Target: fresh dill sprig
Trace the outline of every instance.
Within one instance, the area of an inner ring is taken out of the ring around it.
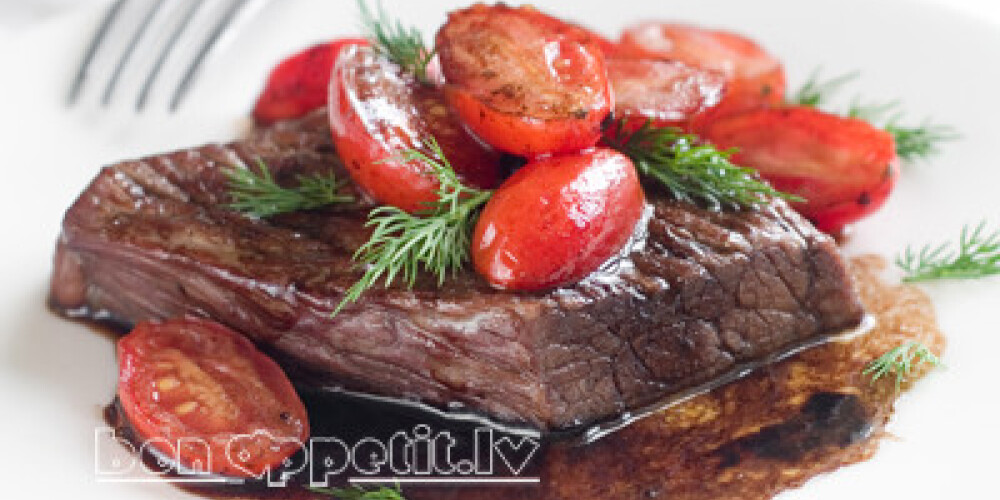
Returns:
[[[903,117],[898,100],[884,103],[871,103],[863,104],[856,97],[847,111],[847,117],[858,118],[874,124],[882,123],[881,127],[894,137],[897,155],[905,161],[913,161],[919,159],[925,159],[937,153],[939,144],[943,142],[958,139],[958,135],[952,127],[936,124],[926,121],[916,126],[901,125],[900,121]]]
[[[911,375],[914,370],[925,364],[935,367],[941,364],[940,359],[925,345],[917,341],[908,341],[888,351],[868,364],[862,373],[870,377],[872,383],[884,377],[890,376],[894,378],[895,391],[899,392],[901,386]]]
[[[986,221],[982,221],[973,229],[967,225],[962,228],[957,254],[950,250],[951,245],[947,242],[937,246],[927,245],[915,252],[910,246],[896,260],[896,265],[907,273],[902,281],[909,282],[926,281],[940,279],[959,279],[976,278],[1000,274],[1000,229],[991,233],[986,233]]]
[[[231,209],[260,218],[264,218],[283,213],[312,209],[333,204],[354,202],[354,197],[340,192],[347,182],[339,179],[332,172],[326,175],[297,176],[298,185],[294,187],[283,187],[276,182],[264,161],[258,159],[258,173],[251,168],[235,167],[225,171],[229,181],[229,193],[232,200],[228,205]]]
[[[820,107],[827,104],[830,97],[847,83],[857,78],[859,74],[857,71],[838,76],[827,80],[820,80],[820,70],[816,69],[805,83],[792,95],[787,104],[811,107]]]
[[[427,48],[424,42],[422,33],[414,27],[406,27],[401,21],[391,19],[381,3],[377,3],[377,12],[373,13],[364,0],[357,0],[363,29],[366,37],[376,49],[405,70],[412,72],[422,83],[427,81],[426,68],[435,55],[435,51]]]
[[[851,118],[857,118],[872,123],[876,123],[884,121],[887,114],[893,111],[893,116],[900,116],[899,109],[900,105],[899,101],[892,101],[881,103],[862,103],[856,95],[852,101],[845,115]]]
[[[359,486],[353,486],[346,488],[332,488],[306,487],[310,491],[321,494],[329,495],[340,500],[406,500],[398,484],[391,488],[383,486],[371,489],[365,489]]]
[[[666,187],[676,199],[691,202],[704,202],[714,209],[733,208],[733,209],[758,207],[774,197],[797,201],[804,201],[799,197],[778,191],[757,177],[754,170],[733,164],[729,159],[735,150],[720,151],[713,146],[699,143],[697,136],[684,133],[677,128],[654,126],[648,121],[633,132],[626,131],[627,122],[623,119],[611,128],[612,132],[604,137],[605,144],[628,156],[641,174],[656,180]]]
[[[885,125],[883,129],[892,134],[895,140],[897,156],[906,161],[913,161],[919,159],[925,159],[936,154],[940,143],[957,139],[958,135],[952,127],[925,122],[918,126],[900,126],[893,120]]]
[[[848,117],[861,119],[870,123],[874,126],[882,128],[893,136],[895,142],[897,156],[908,162],[927,158],[937,153],[939,145],[943,142],[954,140],[960,137],[952,127],[932,123],[926,120],[919,125],[902,125],[900,122],[903,117],[898,101],[862,104],[856,97],[844,115]],[[818,69],[788,100],[788,104],[812,107],[823,107],[828,104],[831,97],[847,83],[857,78],[860,72],[855,71],[823,81],[819,77]]]
[[[414,148],[403,152],[398,159],[404,161],[419,161],[430,167],[438,182],[437,200],[429,204],[426,210],[410,213],[393,206],[382,206],[370,211],[366,225],[374,229],[370,239],[356,251],[353,259],[365,268],[364,275],[346,293],[334,314],[350,302],[354,302],[381,278],[387,288],[397,277],[412,288],[421,269],[436,276],[440,286],[448,276],[457,272],[469,259],[472,232],[480,209],[492,195],[493,191],[470,188],[462,184],[434,137],[426,141],[430,154]]]

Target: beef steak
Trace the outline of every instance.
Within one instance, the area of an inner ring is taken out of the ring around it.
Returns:
[[[296,213],[259,221],[228,210],[225,168],[265,161],[280,181],[292,181],[297,174],[340,168],[322,111],[298,121],[282,123],[229,145],[210,145],[105,167],[67,212],[56,252],[51,288],[51,304],[70,315],[110,319],[127,323],[186,315],[206,316],[239,330],[284,360],[349,388],[440,405],[459,403],[506,421],[529,423],[543,429],[560,429],[610,419],[800,343],[858,325],[863,312],[835,244],[779,200],[758,211],[715,213],[650,192],[649,215],[626,252],[580,283],[536,295],[495,291],[470,270],[436,288],[433,281],[418,281],[416,288],[373,289],[332,319],[331,312],[360,273],[352,266],[351,254],[367,237],[364,206]]]

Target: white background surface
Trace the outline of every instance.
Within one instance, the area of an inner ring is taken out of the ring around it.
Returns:
[[[248,22],[226,51],[212,60],[181,113],[171,117],[161,110],[167,93],[154,94],[154,111],[137,117],[124,104],[101,112],[92,93],[74,110],[61,106],[71,77],[101,11],[90,2],[62,0],[24,1],[0,0],[0,139],[6,172],[0,185],[0,276],[5,284],[0,289],[0,470],[7,473],[0,485],[0,498],[185,498],[181,493],[161,485],[99,485],[93,476],[93,430],[100,422],[99,409],[113,394],[115,374],[112,342],[84,328],[55,318],[43,309],[51,256],[62,213],[102,164],[131,156],[233,137],[250,107],[268,68],[285,53],[311,42],[355,31],[354,3],[346,0],[280,0]],[[1000,227],[1000,170],[996,153],[1000,136],[1000,4],[987,0],[936,1],[872,0],[868,1],[722,0],[619,2],[579,1],[535,2],[544,8],[610,32],[632,21],[648,18],[680,19],[736,29],[754,36],[785,61],[793,88],[819,65],[833,75],[859,69],[862,77],[844,96],[860,93],[871,99],[900,99],[915,120],[928,116],[956,126],[964,136],[929,163],[906,168],[896,193],[882,212],[857,227],[848,251],[893,255],[908,244],[954,239],[962,224],[986,217]],[[902,400],[890,429],[900,439],[887,441],[875,460],[813,481],[783,499],[827,499],[893,497],[929,499],[977,491],[976,498],[995,497],[996,453],[999,449],[996,353],[1000,352],[1000,282],[995,278],[976,282],[934,284],[926,287],[938,307],[940,320],[951,340],[945,359],[949,369],[936,372]],[[393,12],[433,33],[451,2],[395,2],[387,2]]]

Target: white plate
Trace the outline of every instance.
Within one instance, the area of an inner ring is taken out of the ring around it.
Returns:
[[[165,485],[106,484],[95,481],[93,432],[101,424],[100,407],[112,397],[115,375],[112,341],[79,325],[55,318],[44,306],[51,256],[62,213],[102,164],[131,156],[234,137],[270,65],[285,53],[306,43],[356,31],[353,1],[282,0],[245,26],[226,53],[211,61],[182,112],[173,118],[160,111],[133,118],[124,107],[102,114],[92,102],[71,111],[61,107],[68,82],[101,11],[85,8],[9,37],[2,59],[0,140],[5,159],[0,216],[4,236],[0,296],[0,389],[3,399],[0,469],[8,474],[0,487],[8,498],[98,498],[108,499],[187,498],[186,494]],[[959,128],[964,138],[946,145],[942,154],[926,164],[906,167],[900,185],[884,210],[858,226],[847,250],[892,256],[908,244],[954,239],[961,225],[988,217],[996,228],[1000,223],[1000,169],[996,164],[1000,124],[1000,65],[1000,31],[997,26],[936,6],[899,0],[804,2],[795,0],[652,2],[575,1],[549,2],[546,8],[609,32],[633,21],[650,18],[683,19],[750,33],[785,61],[792,84],[800,83],[817,65],[834,74],[860,69],[861,77],[844,98],[856,91],[872,99],[900,99],[914,120],[929,116]],[[836,499],[887,496],[935,498],[967,488],[971,491],[995,491],[993,480],[1000,437],[994,426],[998,414],[996,353],[1000,353],[1000,279],[928,285],[950,342],[945,369],[935,372],[902,399],[889,430],[899,437],[885,442],[875,459],[811,481],[805,488],[784,495],[785,499]],[[453,2],[394,2],[390,9],[431,33]]]

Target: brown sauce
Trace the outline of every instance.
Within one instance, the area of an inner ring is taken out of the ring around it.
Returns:
[[[937,327],[931,303],[925,294],[913,286],[885,284],[877,277],[886,265],[881,258],[869,256],[853,259],[850,267],[863,302],[877,323],[870,333],[816,347],[756,372],[740,380],[661,411],[584,447],[570,441],[544,442],[521,476],[539,476],[538,484],[510,486],[402,486],[408,500],[452,499],[461,500],[551,499],[586,500],[665,498],[673,500],[767,499],[784,490],[798,487],[816,475],[870,458],[875,452],[897,395],[890,381],[873,384],[862,373],[864,366],[890,348],[909,340],[919,340],[941,355],[946,341]],[[457,422],[401,406],[378,403],[348,395],[321,391],[303,392],[314,435],[340,437],[347,441],[362,437],[382,438],[421,424],[448,431],[458,439],[453,450],[458,457],[471,452],[475,422]],[[269,488],[259,485],[185,489],[195,494],[215,498],[323,498],[301,487],[304,477],[284,488]],[[110,424],[123,427],[113,405],[108,413]]]

